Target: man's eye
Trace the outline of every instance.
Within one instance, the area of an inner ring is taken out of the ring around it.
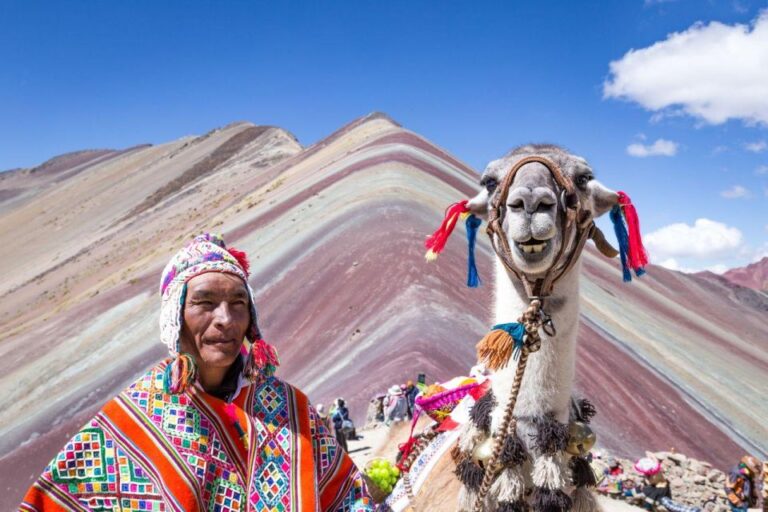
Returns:
[[[487,179],[483,181],[483,185],[487,190],[489,194],[494,192],[498,184],[496,179],[494,178],[487,178]]]

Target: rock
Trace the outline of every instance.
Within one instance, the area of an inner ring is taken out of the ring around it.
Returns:
[[[714,483],[718,482],[723,481],[725,477],[723,473],[721,471],[714,469],[713,469],[708,472],[706,476],[708,481]]]
[[[688,470],[698,475],[706,476],[708,472],[708,468],[698,461],[693,459],[689,459]]]
[[[687,457],[685,455],[677,453],[669,453],[667,457],[668,459],[673,461],[677,463],[679,465],[687,461]]]
[[[683,468],[682,468],[678,466],[671,466],[667,471],[668,476],[673,477],[683,477],[684,473]]]
[[[697,474],[693,476],[692,481],[694,484],[703,485],[707,483],[707,478],[703,475]]]

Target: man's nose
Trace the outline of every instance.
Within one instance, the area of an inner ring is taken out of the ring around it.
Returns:
[[[218,306],[214,311],[214,324],[218,327],[225,327],[231,324],[233,319],[230,308],[229,304],[226,302],[221,302]]]

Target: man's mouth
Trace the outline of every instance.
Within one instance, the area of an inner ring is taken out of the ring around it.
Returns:
[[[235,339],[208,339],[204,341],[206,344],[221,345],[235,343]]]

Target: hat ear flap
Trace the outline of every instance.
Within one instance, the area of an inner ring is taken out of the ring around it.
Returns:
[[[194,359],[191,355],[184,353],[180,353],[172,360],[167,365],[164,371],[163,382],[163,391],[167,394],[179,394],[184,392],[193,385],[197,377],[197,368]]]

